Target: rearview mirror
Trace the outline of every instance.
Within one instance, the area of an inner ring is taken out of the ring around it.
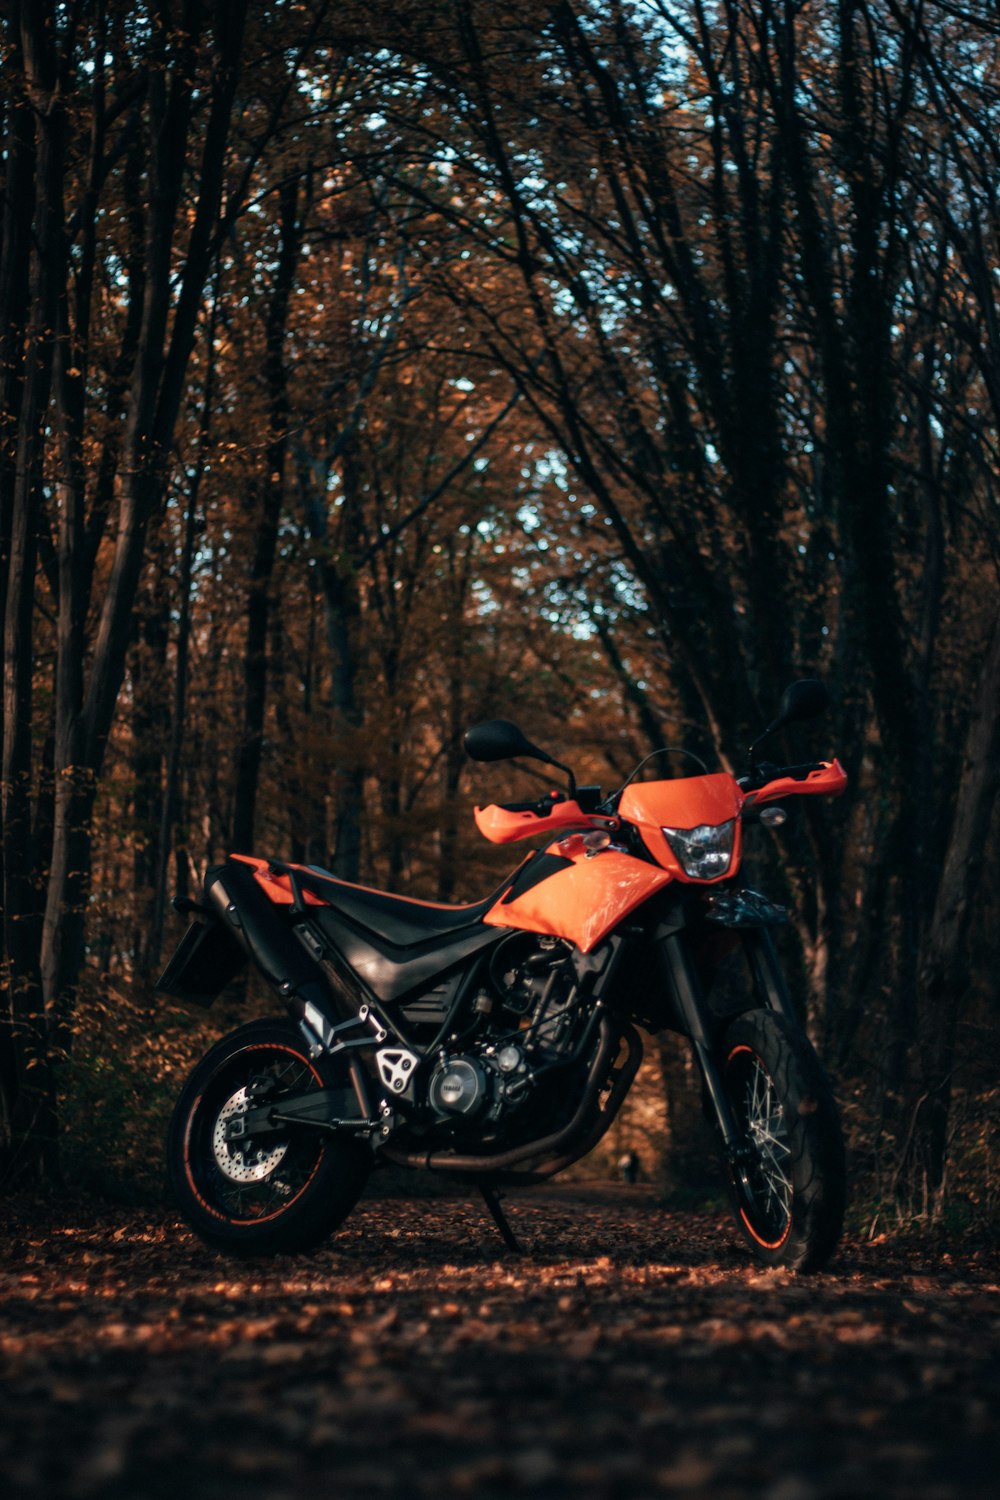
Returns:
[[[789,685],[783,694],[778,715],[750,747],[749,758],[751,766],[756,765],[756,753],[759,747],[769,736],[791,723],[804,721],[819,716],[829,705],[830,699],[828,691],[823,682],[817,679],[802,679]]]
[[[803,721],[819,716],[829,707],[830,699],[829,693],[824,683],[817,679],[804,679],[792,683],[785,691],[781,701],[777,725],[782,726],[789,723]]]
[[[483,762],[492,762],[522,757],[532,758],[551,764],[553,759],[544,751],[530,742],[519,728],[510,721],[500,719],[476,724],[468,730],[464,739],[465,752],[471,759]]]
[[[528,740],[519,727],[507,720],[494,720],[484,722],[471,727],[464,736],[464,746],[466,753],[471,759],[483,762],[492,762],[523,757],[535,759],[566,772],[568,778],[570,798],[576,796],[576,783],[574,774],[571,768],[558,761],[548,753]]]

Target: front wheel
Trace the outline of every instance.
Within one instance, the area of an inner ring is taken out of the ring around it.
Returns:
[[[759,1262],[802,1271],[819,1269],[833,1253],[841,1232],[846,1196],[844,1151],[837,1109],[825,1073],[807,1039],[772,1011],[756,1010],[741,1014],[726,1030],[723,1049],[723,1082],[744,1141],[730,1170],[740,1226]]]
[[[210,1245],[237,1255],[259,1255],[307,1250],[322,1241],[348,1214],[362,1192],[370,1167],[370,1154],[361,1143],[324,1135],[319,1130],[292,1126],[283,1135],[271,1132],[255,1141],[230,1139],[227,1123],[261,1097],[279,1104],[282,1096],[346,1085],[344,1072],[327,1057],[311,1058],[299,1029],[290,1019],[249,1022],[216,1044],[194,1070],[176,1104],[167,1138],[167,1168],[174,1199],[191,1226]]]

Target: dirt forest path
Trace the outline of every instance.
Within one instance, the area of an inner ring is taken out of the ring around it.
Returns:
[[[16,1212],[0,1249],[0,1495],[15,1500],[271,1500],[530,1496],[641,1500],[648,1496],[817,1500],[859,1496],[933,1500],[1000,1495],[1000,1255],[994,1249],[904,1250],[897,1245],[847,1243],[830,1273],[808,1279],[754,1269],[729,1227],[716,1216],[662,1211],[642,1189],[559,1188],[508,1200],[509,1215],[533,1253],[521,1260],[506,1255],[484,1211],[471,1199],[365,1200],[337,1239],[311,1258],[243,1265],[212,1256],[168,1215],[80,1209],[47,1224]]]

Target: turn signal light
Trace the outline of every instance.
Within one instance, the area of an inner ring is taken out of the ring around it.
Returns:
[[[610,833],[604,830],[595,830],[585,832],[576,832],[568,835],[557,843],[558,851],[566,857],[571,858],[581,856],[592,857],[608,847],[612,841]]]

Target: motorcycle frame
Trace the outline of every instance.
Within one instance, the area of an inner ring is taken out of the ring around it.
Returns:
[[[412,1050],[416,1045],[397,1016],[389,1013],[356,975],[336,960],[308,920],[318,901],[308,901],[293,867],[272,863],[269,870],[288,874],[291,923],[275,922],[275,904],[256,877],[258,863],[231,858],[207,876],[205,914],[216,931],[216,943],[235,945],[255,964],[303,1030],[313,1056],[325,1051],[344,1060],[358,1114],[345,1114],[341,1098],[329,1119],[317,1118],[315,1098],[298,1113],[295,1099],[284,1102],[282,1116],[252,1121],[256,1133],[290,1124],[370,1138],[386,1159],[408,1167],[443,1171],[495,1182],[532,1182],[554,1175],[593,1148],[616,1117],[642,1062],[642,1044],[614,982],[633,944],[652,947],[663,992],[660,1027],[682,1033],[692,1046],[729,1163],[740,1161],[744,1148],[718,1066],[718,1046],[725,1021],[713,1015],[688,931],[693,891],[680,892],[668,902],[652,932],[626,928],[604,939],[592,952],[573,954],[579,1002],[592,1004],[591,1020],[567,1067],[589,1048],[595,1029],[600,1033],[580,1101],[570,1120],[550,1136],[494,1153],[457,1152],[437,1147],[424,1151],[405,1150],[390,1143],[397,1117],[396,1100],[375,1099],[376,1083],[358,1054],[386,1044]],[[756,1005],[765,1006],[798,1025],[768,927],[740,924]],[[506,935],[496,930],[497,944]]]

